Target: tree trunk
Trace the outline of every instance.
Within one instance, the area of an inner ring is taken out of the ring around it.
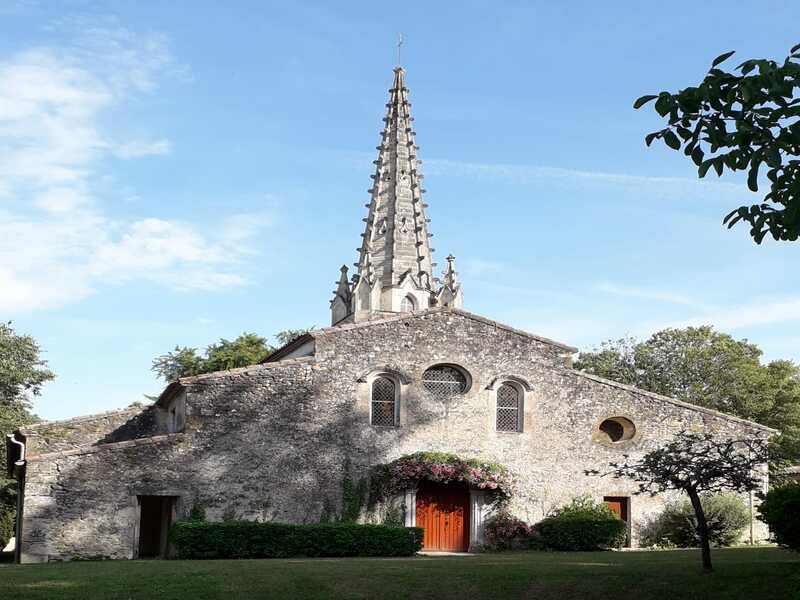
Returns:
[[[702,559],[703,572],[712,572],[712,568],[708,527],[707,521],[701,503],[697,490],[693,488],[688,488],[687,491],[697,519],[697,529],[700,540]]]

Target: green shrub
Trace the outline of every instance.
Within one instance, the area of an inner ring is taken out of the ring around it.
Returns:
[[[575,499],[568,505],[557,510],[552,514],[534,526],[534,530],[538,533],[544,546],[553,550],[570,551],[588,551],[620,546],[625,540],[627,528],[626,523],[617,517],[615,513],[603,503],[596,503],[586,496]]]
[[[505,511],[501,511],[492,515],[486,520],[484,528],[486,544],[487,548],[494,550],[505,550],[518,548],[529,533],[529,526],[523,521],[517,518]]]
[[[760,519],[768,525],[775,540],[778,544],[800,552],[800,483],[792,483],[769,490],[758,509]]]
[[[206,514],[205,507],[201,504],[194,504],[191,509],[189,517],[189,521],[199,521],[201,522],[206,520]]]
[[[15,512],[4,508],[5,507],[0,507],[0,552],[2,552],[3,548],[7,545],[9,541],[15,534],[14,527],[15,529]]]
[[[700,542],[697,532],[697,521],[691,502],[687,499],[666,504],[664,511],[642,528],[640,536],[641,544],[645,546],[670,547],[697,547]],[[740,540],[742,533],[750,521],[749,512],[743,500],[734,494],[720,494],[700,498],[708,524],[710,543],[714,546],[730,546]]]
[[[265,558],[308,557],[383,556],[412,556],[422,547],[423,532],[422,528],[409,528],[378,525],[342,524],[320,524],[300,525],[243,521],[210,522],[188,521],[178,521],[171,527],[170,540],[174,544],[178,558],[185,559]]]

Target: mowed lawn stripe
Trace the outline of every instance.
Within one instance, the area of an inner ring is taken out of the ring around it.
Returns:
[[[637,598],[762,600],[800,599],[800,555],[775,548],[739,548],[714,551],[715,573],[704,576],[700,570],[698,551],[563,553],[515,553],[466,556],[377,559],[309,559],[214,561],[125,561],[60,563],[43,565],[0,565],[0,598],[17,597],[33,600],[101,599],[118,600],[183,600],[275,598],[394,598],[423,599],[473,598],[602,599]]]

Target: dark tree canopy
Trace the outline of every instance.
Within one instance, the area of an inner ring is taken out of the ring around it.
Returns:
[[[152,370],[165,381],[174,381],[181,377],[247,366],[258,363],[267,358],[276,348],[269,344],[267,339],[256,334],[244,332],[234,340],[221,339],[207,347],[204,354],[199,353],[197,348],[176,346],[174,350],[155,358],[152,363]],[[280,331],[275,337],[280,347],[312,329],[305,329]]]
[[[693,506],[697,520],[697,531],[701,541],[703,569],[711,571],[711,562],[708,524],[701,501],[701,495],[725,492],[747,492],[761,488],[764,473],[763,469],[768,459],[767,440],[755,436],[737,439],[718,439],[709,433],[702,434],[680,431],[672,440],[661,447],[646,454],[639,460],[631,460],[626,454],[623,461],[610,463],[611,470],[603,475],[631,479],[638,483],[638,494],[656,494],[670,490],[678,490],[687,494]],[[588,471],[587,474],[601,474],[596,471]]]
[[[773,460],[800,462],[800,367],[788,360],[778,360],[762,365],[760,348],[746,340],[737,340],[708,326],[661,330],[643,342],[630,338],[606,342],[593,351],[580,353],[576,368],[604,377],[684,401],[748,419],[781,430],[781,435],[774,439],[772,446]]]
[[[655,99],[655,112],[667,119],[667,127],[646,136],[645,140],[648,146],[656,139],[662,139],[669,148],[683,152],[698,166],[698,174],[702,179],[712,168],[720,177],[724,170],[747,172],[747,185],[752,192],[759,192],[759,172],[764,172],[771,187],[760,203],[741,207],[730,212],[724,219],[729,228],[741,221],[750,224],[750,236],[759,244],[768,233],[776,240],[796,241],[800,234],[800,97],[795,97],[795,91],[800,85],[800,43],[790,50],[790,54],[782,63],[764,59],[746,60],[730,72],[718,67],[735,53],[728,52],[717,57],[703,80],[696,86],[687,87],[674,93],[663,91],[657,95],[645,95],[635,101],[634,108],[640,108]]]
[[[28,405],[30,395],[38,395],[43,384],[54,378],[54,374],[47,368],[46,362],[40,356],[41,350],[33,338],[29,336],[16,334],[10,323],[0,323],[0,403],[8,403],[17,402]]]
[[[31,336],[17,334],[9,323],[0,323],[0,470],[0,511],[0,544],[4,545],[5,538],[10,537],[13,526],[16,503],[16,481],[5,478],[4,468],[6,460],[5,435],[24,425],[29,424],[38,420],[30,411],[30,399],[32,395],[38,395],[44,383],[54,378],[54,374],[47,368],[46,362],[40,357],[41,349]]]

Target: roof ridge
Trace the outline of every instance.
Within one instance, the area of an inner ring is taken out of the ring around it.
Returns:
[[[127,412],[133,412],[137,410],[141,411],[154,405],[154,403],[149,403],[138,405],[131,405],[127,407],[86,415],[82,415],[65,419],[43,421],[24,426],[17,428],[22,432],[47,426],[57,424],[61,424],[78,423],[107,417]]]
[[[341,331],[362,328],[394,321],[417,318],[433,314],[448,312],[460,315],[466,318],[484,323],[501,329],[551,345],[562,348],[573,353],[578,351],[577,348],[549,338],[528,332],[459,308],[447,307],[434,307],[428,309],[416,311],[411,313],[394,314],[390,316],[361,322],[333,326],[309,332],[309,334],[315,337]]]
[[[291,358],[269,363],[258,363],[241,367],[204,373],[192,376],[181,377],[176,381],[182,384],[185,383],[190,383],[204,379],[241,374],[251,371],[262,370],[298,363],[313,362],[317,359],[313,356],[303,356]]]
[[[103,450],[123,448],[148,445],[163,442],[181,439],[185,435],[182,431],[177,433],[163,434],[142,438],[138,438],[102,444],[89,444],[78,446],[72,449],[46,453],[29,455],[25,460],[32,461],[30,460],[38,461],[52,458],[95,453]]]
[[[631,385],[625,384],[576,369],[569,369],[569,372],[575,375],[617,388],[633,392],[659,400],[668,402],[677,406],[704,413],[720,418],[744,424],[759,429],[775,433],[780,433],[779,430],[766,426],[756,422],[702,406],[683,401],[667,396],[646,390]]]

